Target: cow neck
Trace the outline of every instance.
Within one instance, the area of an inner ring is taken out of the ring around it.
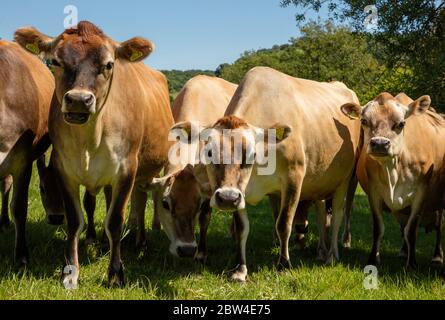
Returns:
[[[383,172],[383,176],[385,177],[385,181],[388,186],[390,193],[390,198],[392,204],[394,202],[394,198],[396,186],[400,176],[399,171],[399,166],[400,156],[395,156],[388,160],[380,163],[381,168]]]
[[[88,150],[93,150],[99,147],[100,144],[102,140],[103,127],[103,123],[102,121],[98,121],[102,116],[110,94],[112,88],[114,76],[114,71],[111,76],[110,83],[107,93],[105,97],[104,101],[99,109],[99,111],[93,122],[90,127],[91,130],[92,128],[93,133],[92,135],[88,134],[88,137],[93,137],[87,139],[86,148]]]

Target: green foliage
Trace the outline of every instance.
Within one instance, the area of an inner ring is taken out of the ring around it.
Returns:
[[[413,97],[429,94],[432,98],[434,104],[441,110],[445,110],[445,1],[429,0],[413,0],[407,1],[377,0],[370,3],[368,0],[281,0],[282,7],[295,6],[298,12],[296,16],[297,21],[300,25],[305,19],[305,13],[309,10],[319,11],[324,6],[328,8],[332,19],[337,21],[350,23],[356,31],[369,32],[364,22],[370,13],[364,10],[367,5],[374,4],[377,9],[378,17],[377,29],[371,32],[373,38],[380,43],[385,64],[390,69],[395,69],[397,74],[402,67],[411,70],[410,85],[404,91]]]
[[[381,249],[382,264],[379,268],[379,289],[366,291],[362,285],[366,275],[362,272],[372,245],[372,219],[369,212],[368,202],[362,191],[358,193],[355,201],[352,226],[353,246],[351,250],[340,249],[341,261],[334,266],[325,266],[316,261],[316,252],[318,240],[315,213],[311,211],[307,247],[303,252],[291,247],[290,253],[294,269],[286,272],[277,272],[274,266],[280,252],[274,244],[274,225],[268,202],[264,201],[257,207],[248,207],[251,227],[247,249],[249,280],[244,286],[230,281],[231,271],[236,263],[235,244],[228,235],[232,216],[214,211],[209,231],[209,258],[205,266],[191,260],[175,258],[169,252],[169,241],[164,232],[148,232],[149,247],[145,255],[139,255],[134,248],[133,242],[125,238],[122,248],[127,283],[124,289],[113,289],[106,286],[107,270],[109,258],[108,244],[86,247],[84,233],[79,244],[80,275],[81,279],[79,290],[66,291],[60,282],[66,244],[66,227],[55,227],[47,225],[44,220],[44,211],[41,204],[37,174],[35,169],[30,190],[27,232],[31,259],[31,265],[21,273],[14,268],[13,254],[14,230],[13,226],[0,234],[0,299],[53,299],[84,300],[122,299],[139,300],[175,299],[230,299],[340,299],[444,299],[445,287],[439,279],[440,267],[431,267],[430,262],[434,246],[434,236],[420,231],[417,247],[419,270],[414,273],[405,273],[402,260],[397,257],[402,241],[399,228],[393,216],[385,216],[386,230]],[[103,231],[105,215],[105,200],[100,194],[95,218],[100,238]],[[150,225],[153,207],[151,200],[147,209],[146,224]]]
[[[208,70],[189,70],[185,71],[175,70],[163,70],[163,72],[167,78],[169,83],[169,89],[171,100],[174,100],[185,84],[189,80],[194,77],[198,75],[207,75],[214,76],[215,72]]]
[[[330,21],[323,25],[311,23],[301,28],[302,36],[296,39],[291,39],[290,44],[280,46],[276,46],[271,49],[247,52],[237,61],[231,65],[225,65],[220,68],[220,76],[228,80],[237,83],[242,79],[247,71],[256,66],[268,66],[288,74],[292,76],[319,81],[341,81],[356,92],[360,100],[367,98],[376,92],[375,87],[383,73],[383,68],[370,49],[367,37],[361,34],[353,33],[347,28],[334,26]]]

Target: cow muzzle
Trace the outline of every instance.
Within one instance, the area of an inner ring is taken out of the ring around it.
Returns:
[[[175,256],[182,258],[194,258],[197,252],[198,247],[196,242],[195,241],[190,243],[185,243],[181,241],[176,241],[171,243],[170,248],[170,253]]]
[[[389,139],[381,137],[375,137],[377,138],[372,138],[369,145],[369,153],[371,156],[378,157],[386,157],[390,156],[391,141]]]
[[[213,208],[225,211],[231,211],[240,210],[245,208],[245,201],[244,197],[242,193],[239,189],[235,188],[221,188],[216,191],[212,197],[211,201],[211,205]]]
[[[84,90],[72,90],[67,92],[64,96],[63,100],[62,111],[64,115],[64,119],[68,124],[81,125],[87,123],[91,115],[96,112],[96,98],[94,94],[88,91]]]

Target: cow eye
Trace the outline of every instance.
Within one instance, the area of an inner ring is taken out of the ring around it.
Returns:
[[[113,68],[114,64],[113,62],[109,62],[105,67],[105,69],[109,71]]]
[[[361,119],[361,124],[366,127],[370,125],[369,124],[367,120],[365,119]]]
[[[407,122],[403,121],[399,123],[394,125],[394,126],[393,130],[396,131],[400,131],[404,129],[406,124],[406,123]]]
[[[170,205],[167,199],[165,197],[162,201],[162,205],[164,209],[170,211]]]
[[[61,65],[56,59],[52,59],[50,62],[51,66],[60,67],[61,67]]]

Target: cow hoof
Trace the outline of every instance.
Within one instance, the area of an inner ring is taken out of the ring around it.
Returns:
[[[442,266],[443,264],[443,257],[441,256],[436,256],[432,258],[431,263],[432,264],[436,266]]]
[[[325,261],[325,265],[330,266],[334,265],[338,260],[339,262],[339,254],[331,251],[329,253],[328,251],[327,259]]]
[[[281,257],[277,265],[277,270],[280,271],[284,271],[288,270],[292,268],[291,262],[290,261],[285,259]]]
[[[407,264],[405,267],[405,269],[407,273],[416,273],[418,269],[417,264],[415,263],[410,263],[412,264]]]
[[[351,249],[352,245],[352,239],[351,234],[348,234],[343,237],[343,248],[347,249]]]
[[[115,271],[116,270],[111,270],[109,271],[108,280],[108,286],[111,288],[117,288],[119,289],[124,287],[125,286],[124,275],[123,265],[121,263],[119,270]]]
[[[327,259],[327,250],[323,249],[318,249],[317,257],[316,260],[318,261],[325,262]]]
[[[206,253],[202,252],[198,252],[195,258],[195,261],[199,263],[205,264],[207,260],[208,255]]]
[[[247,267],[244,265],[242,265],[238,267],[236,272],[231,276],[232,281],[234,281],[240,283],[245,283],[247,280]]]

